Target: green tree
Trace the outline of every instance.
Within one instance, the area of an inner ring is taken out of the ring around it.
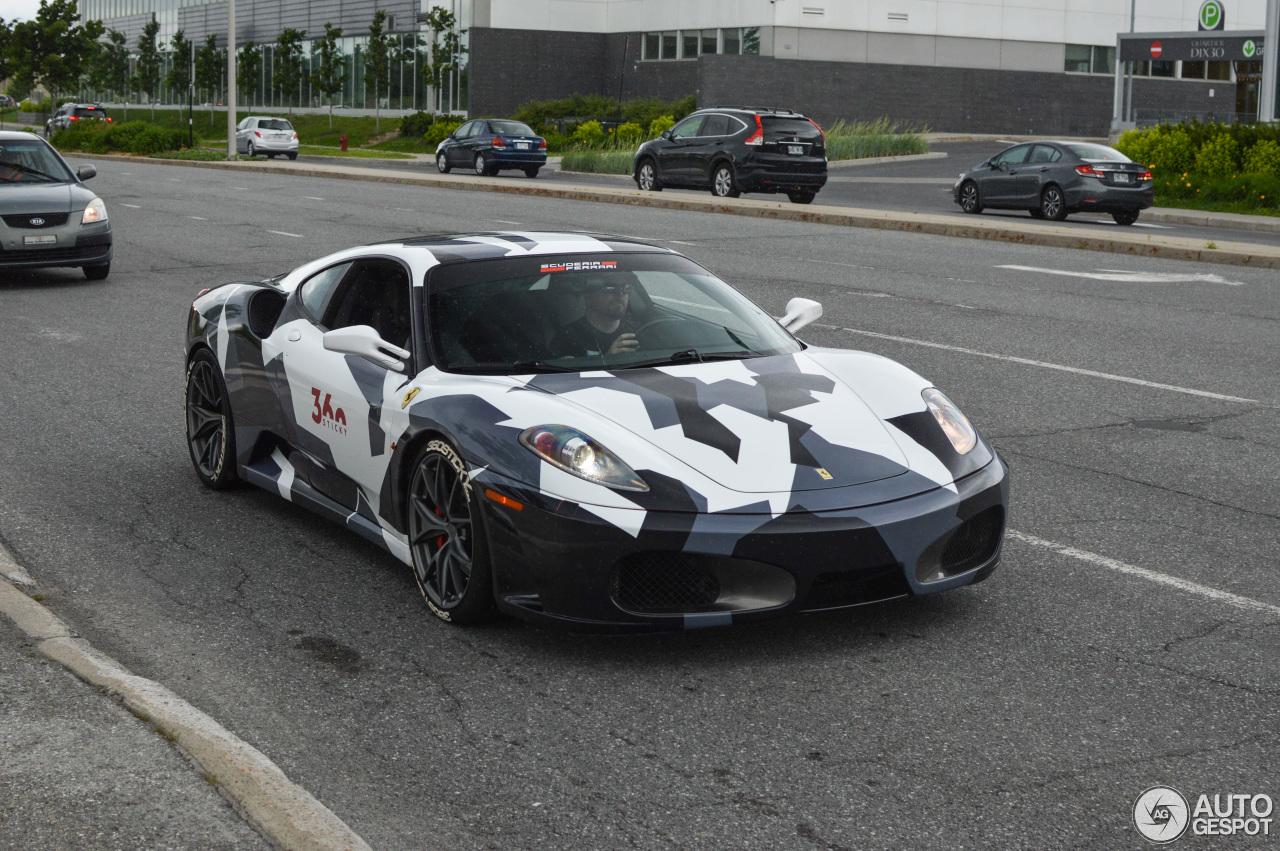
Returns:
[[[172,63],[168,73],[165,79],[165,83],[179,104],[187,100],[188,91],[191,81],[191,64],[192,44],[185,36],[184,30],[180,29],[174,34],[170,42]]]
[[[203,90],[210,103],[210,127],[214,122],[214,103],[222,101],[222,88],[225,75],[225,62],[223,52],[217,47],[217,35],[209,35],[204,44],[197,52],[195,70],[197,86]]]
[[[426,58],[422,65],[424,77],[432,94],[432,107],[437,110],[442,109],[441,100],[441,90],[447,75],[457,71],[464,48],[461,47],[456,18],[452,11],[436,6],[424,15],[424,19],[428,32],[426,40]]]
[[[289,112],[292,117],[292,110],[303,76],[302,48],[301,43],[305,36],[305,31],[286,27],[278,36],[275,47],[273,83],[275,90],[280,96],[289,98]]]
[[[124,116],[127,121],[127,112],[129,81],[129,53],[125,34],[112,29],[107,31],[105,43],[101,43],[101,49],[90,73],[90,77],[93,87],[119,95],[124,105]]]
[[[389,72],[392,37],[385,33],[386,10],[376,11],[368,28],[369,34],[364,61],[364,79],[366,91],[372,87],[375,106],[375,131],[380,134],[380,98],[381,86]]]
[[[237,84],[242,93],[246,91],[251,98],[256,93],[262,69],[262,47],[257,45],[252,41],[248,41],[239,51],[237,57]]]
[[[133,79],[134,86],[141,93],[146,93],[151,104],[152,121],[155,116],[155,105],[161,80],[162,59],[156,40],[160,27],[153,15],[151,20],[144,26],[138,40],[138,52]]]
[[[12,64],[12,73],[20,82],[30,86],[41,85],[51,93],[51,103],[56,103],[58,95],[77,86],[98,49],[96,43],[105,30],[100,20],[81,23],[77,3],[72,0],[42,0],[35,19],[14,24],[9,40],[8,55]]]
[[[317,52],[318,66],[310,78],[313,88],[329,98],[329,126],[331,131],[333,124],[333,97],[344,89],[346,74],[346,64],[339,42],[343,34],[343,30],[326,23],[324,38],[318,42]]]
[[[0,17],[0,81],[8,79],[12,73],[12,40],[13,26]]]

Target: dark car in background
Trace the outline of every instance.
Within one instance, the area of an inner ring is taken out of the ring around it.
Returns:
[[[18,105],[17,101],[8,95],[6,94],[0,94],[0,109],[7,109]]]
[[[1148,167],[1134,162],[1117,150],[1101,144],[1084,142],[1035,141],[1012,146],[960,175],[953,188],[954,201],[967,213],[978,214],[985,208],[1028,210],[1033,217],[1062,222],[1070,213],[1085,212],[1110,213],[1119,225],[1131,225],[1138,219],[1140,211],[1154,205],[1153,175]]]
[[[76,103],[70,102],[62,105],[46,123],[46,138],[51,137],[54,132],[67,129],[76,122],[88,120],[101,120],[109,122],[112,120],[104,108],[96,104]]]
[[[810,204],[827,181],[826,137],[816,123],[800,114],[786,109],[742,107],[722,107],[699,110],[639,148],[633,161],[633,176],[640,190],[659,191],[665,187],[709,189],[716,197],[737,197],[744,193],[785,193],[793,203]]]
[[[108,276],[113,253],[111,229],[104,202],[83,184],[97,174],[95,166],[85,165],[74,171],[48,143],[31,133],[0,131],[0,269],[56,267],[81,267],[89,280],[102,280]]]
[[[523,170],[529,178],[535,178],[547,160],[547,141],[537,134],[525,123],[513,120],[488,118],[467,121],[437,146],[437,168],[442,173],[448,173],[455,168],[472,168],[478,175],[495,176],[502,170]]]

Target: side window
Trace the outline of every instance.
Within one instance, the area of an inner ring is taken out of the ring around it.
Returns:
[[[324,314],[325,307],[336,286],[344,278],[352,263],[344,263],[326,269],[314,275],[300,285],[299,298],[304,310],[312,320],[318,322]]]
[[[372,259],[354,262],[350,272],[343,280],[325,312],[324,326],[329,329],[365,325],[373,327],[385,341],[406,349],[410,348],[411,329],[410,306],[410,278],[405,268],[395,260]]]
[[[997,157],[995,161],[997,165],[1015,165],[1024,163],[1031,147],[1027,145],[1015,147],[1004,152]]]
[[[1030,163],[1039,163],[1044,164],[1057,162],[1061,157],[1061,152],[1055,148],[1044,145],[1037,145],[1034,148],[1028,161]]]
[[[456,138],[467,138],[471,133],[475,126],[475,122],[467,122],[460,127],[455,133]]]
[[[481,136],[486,134],[487,128],[487,122],[481,121],[476,121],[473,125],[471,132],[471,136]]]
[[[722,137],[730,134],[730,118],[725,115],[712,115],[707,117],[701,130],[700,135],[706,137]]]
[[[691,137],[700,135],[701,128],[705,118],[703,115],[696,115],[686,119],[675,126],[672,131],[672,138],[680,138]]]

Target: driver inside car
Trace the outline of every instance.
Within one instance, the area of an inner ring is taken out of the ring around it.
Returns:
[[[21,151],[9,149],[0,151],[0,180],[9,181],[17,181],[23,178]]]
[[[631,284],[629,275],[615,273],[588,277],[581,286],[585,307],[585,315],[561,328],[551,339],[550,348],[554,357],[597,356],[603,354],[622,354],[635,352],[639,345],[634,325],[628,312]]]

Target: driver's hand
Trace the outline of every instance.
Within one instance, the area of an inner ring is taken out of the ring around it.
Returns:
[[[619,354],[635,352],[638,348],[639,343],[635,334],[631,333],[624,333],[614,340],[606,354]]]

